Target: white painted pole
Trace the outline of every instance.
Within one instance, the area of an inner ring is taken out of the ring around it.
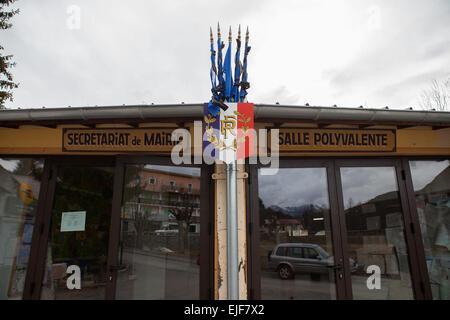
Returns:
[[[237,201],[237,164],[235,159],[231,164],[227,164],[226,170],[227,186],[227,296],[228,300],[239,300],[239,285],[238,262],[238,242],[237,219],[238,210]]]

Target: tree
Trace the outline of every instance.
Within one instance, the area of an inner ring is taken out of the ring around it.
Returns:
[[[22,175],[33,176],[36,181],[41,181],[42,174],[43,168],[43,164],[42,160],[37,159],[33,158],[25,158],[19,160],[13,172],[15,174]]]
[[[5,108],[4,104],[8,100],[13,101],[12,89],[18,88],[18,84],[13,81],[13,78],[11,73],[8,69],[16,65],[16,63],[11,61],[12,55],[3,55],[1,51],[5,49],[0,45],[0,110]],[[0,29],[5,30],[11,28],[12,25],[9,21],[13,16],[19,13],[19,9],[11,10],[6,10],[6,8],[17,0],[0,0]]]
[[[187,193],[181,193],[179,199],[175,203],[171,203],[169,199],[169,204],[174,206],[168,210],[175,218],[178,224],[179,235],[179,247],[181,252],[186,253],[187,249],[189,249],[188,245],[189,235],[189,228],[196,204],[195,203],[195,195]]]
[[[151,224],[148,211],[144,205],[143,199],[146,186],[146,182],[141,178],[141,173],[144,168],[144,165],[135,165],[131,166],[127,166],[124,179],[124,201],[130,209],[130,216],[129,223],[130,221],[136,230],[135,241],[135,247],[139,249],[143,249],[144,239],[144,232],[148,230]]]
[[[420,97],[419,105],[425,110],[445,111],[449,110],[450,104],[450,77],[441,83],[436,80],[434,80],[429,88],[423,91]]]

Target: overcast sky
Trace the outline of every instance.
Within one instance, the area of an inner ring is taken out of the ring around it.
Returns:
[[[259,196],[262,200],[265,207],[278,206],[283,208],[290,207],[294,207],[312,204],[329,208],[328,187],[325,168],[280,168],[276,175],[258,175],[258,192]]]
[[[273,175],[258,175],[258,188],[259,196],[262,200],[265,207],[276,206],[285,208],[313,204],[317,206],[325,205],[329,209],[328,189],[328,185],[325,168],[280,168],[277,174]],[[394,168],[386,167],[353,167],[353,168],[340,168],[342,184],[344,207],[348,209],[350,197],[353,204],[364,203],[378,196],[389,192],[398,190]],[[414,188],[416,191],[420,190],[432,181],[449,166],[450,162],[447,160],[442,161],[410,161]]]
[[[210,99],[209,61],[209,27],[220,21],[223,32],[232,26],[234,38],[239,24],[250,27],[251,50],[248,65],[250,88],[248,98],[250,102],[283,104],[354,107],[361,106],[380,108],[386,106],[394,108],[418,107],[418,98],[422,90],[428,87],[433,79],[442,80],[450,75],[450,0],[408,0],[284,1],[265,0],[229,1],[69,0],[18,0],[14,6],[20,8],[21,13],[12,19],[13,29],[0,31],[0,44],[5,47],[4,53],[13,54],[17,66],[12,70],[15,80],[21,84],[14,92],[15,101],[5,104],[10,108],[141,104],[194,103],[205,102]]]

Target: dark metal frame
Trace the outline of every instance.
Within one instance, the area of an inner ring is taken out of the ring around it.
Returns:
[[[405,180],[407,195],[409,209],[411,213],[411,222],[414,227],[413,232],[414,243],[417,251],[417,258],[419,262],[418,266],[420,274],[420,284],[422,292],[423,290],[424,299],[433,300],[428,270],[426,263],[425,252],[422,239],[419,218],[416,205],[415,191],[412,182],[412,176],[409,164],[409,161],[423,161],[450,160],[447,158],[405,158],[401,159],[403,168],[405,173]]]
[[[117,270],[111,270],[110,266],[117,264],[120,232],[120,216],[125,165],[149,163],[157,165],[168,165],[173,166],[169,157],[124,155],[112,156],[72,156],[62,157],[44,157],[44,166],[32,243],[24,289],[23,298],[36,300],[40,299],[41,287],[44,274],[47,251],[47,243],[51,220],[51,215],[56,185],[58,166],[108,166],[115,167],[111,217],[108,248],[107,277],[112,279],[106,283],[105,299],[115,299],[116,281]],[[200,165],[182,165],[201,168],[200,199],[201,210],[200,245],[200,282],[199,287],[200,299],[213,299],[214,255],[214,211],[212,207],[214,203],[214,193],[210,191],[213,166]]]
[[[340,283],[338,274],[336,278],[337,299],[353,299],[348,254],[347,230],[344,212],[343,197],[340,168],[345,167],[394,167],[400,199],[406,244],[407,248],[413,292],[416,300],[432,299],[431,290],[425,258],[417,211],[415,204],[415,194],[413,189],[409,161],[416,160],[445,160],[449,157],[431,156],[425,157],[388,157],[366,158],[333,157],[319,158],[280,158],[280,168],[310,168],[325,167],[327,171],[329,201],[331,216],[333,246],[335,257],[343,259],[344,283]],[[258,251],[259,245],[259,214],[258,191],[258,169],[265,167],[261,165],[246,165],[249,176],[246,186],[246,192],[249,196],[247,203],[247,230],[248,242],[247,246],[248,262],[248,292],[249,299],[261,299],[260,270]]]
[[[34,228],[32,237],[32,241],[29,258],[23,293],[23,299],[27,300],[31,299],[36,290],[36,281],[34,278],[38,268],[37,260],[41,257],[39,257],[40,238],[43,233],[44,221],[44,217],[46,210],[46,202],[49,185],[52,185],[49,178],[52,171],[51,165],[49,163],[48,159],[44,159],[44,165],[40,188],[39,196]]]
[[[412,230],[420,228],[412,226],[411,218],[411,214],[408,206],[405,185],[403,177],[404,175],[404,170],[399,159],[348,159],[346,160],[336,160],[336,178],[338,193],[338,200],[340,208],[340,212],[343,228],[341,229],[342,235],[342,243],[345,254],[348,252],[347,230],[345,220],[342,185],[341,175],[339,169],[347,167],[393,167],[395,171],[395,176],[400,198],[399,198],[402,214],[404,233],[408,254],[409,266],[414,297],[421,300],[424,299],[424,293],[421,289],[420,281],[421,277],[418,267],[419,262],[417,259],[417,250],[413,239]],[[351,275],[348,263],[348,255],[344,259],[344,266],[347,290],[347,299],[353,299],[351,283]]]

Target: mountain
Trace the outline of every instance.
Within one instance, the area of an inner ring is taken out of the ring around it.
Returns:
[[[310,204],[305,205],[289,207],[282,207],[274,205],[270,206],[269,209],[276,211],[281,212],[295,218],[300,217],[302,217],[305,212],[312,209],[312,210],[316,211],[316,210],[320,211],[322,209],[318,206]]]

